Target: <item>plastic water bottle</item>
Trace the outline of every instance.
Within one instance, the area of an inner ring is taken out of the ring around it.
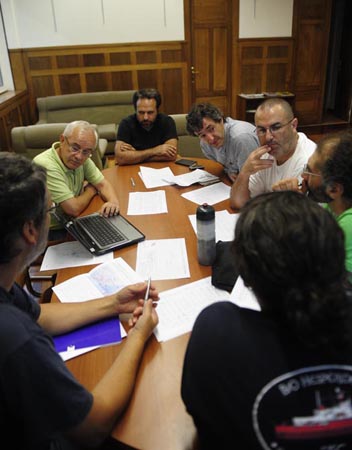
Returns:
[[[196,216],[197,222],[197,244],[198,260],[199,264],[204,265],[212,265],[214,261],[215,257],[215,211],[213,207],[205,203],[197,208]]]

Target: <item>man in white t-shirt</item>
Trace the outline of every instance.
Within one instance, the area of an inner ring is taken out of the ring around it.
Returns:
[[[280,98],[270,98],[262,103],[257,109],[255,115],[256,130],[261,146],[249,155],[232,187],[230,200],[232,209],[240,209],[250,198],[263,193],[272,191],[272,185],[282,179],[299,176],[302,172],[304,166],[316,147],[316,144],[303,133],[297,133],[298,119],[294,117],[292,109],[288,102]]]

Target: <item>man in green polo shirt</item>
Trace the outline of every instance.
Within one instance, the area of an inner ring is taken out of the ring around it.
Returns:
[[[322,140],[320,140],[315,151],[310,158],[302,173],[302,186],[297,178],[282,180],[273,186],[273,190],[298,190],[306,194],[314,200],[323,204],[322,206],[331,212],[344,232],[345,238],[346,264],[346,268],[352,275],[352,132],[345,131],[339,133],[326,135]]]
[[[105,202],[99,212],[106,217],[118,214],[119,210],[119,203],[118,198],[112,186],[96,166],[90,157],[95,150],[98,142],[98,137],[94,126],[85,121],[74,121],[67,125],[60,137],[60,141],[53,144],[51,148],[36,156],[33,161],[47,169],[47,184],[53,202],[61,207],[64,213],[72,217],[78,216],[89,204],[94,195],[100,195]],[[57,224],[53,223],[52,228],[58,228]]]

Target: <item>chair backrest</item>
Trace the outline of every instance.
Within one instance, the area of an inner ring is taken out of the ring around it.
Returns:
[[[70,94],[37,98],[37,105],[39,117],[38,123],[55,123],[70,122],[76,120],[84,120],[98,125],[111,124],[119,124],[123,118],[134,112],[134,108],[132,104],[132,97],[135,91],[133,90],[127,90],[125,91],[111,91]]]
[[[186,128],[186,114],[171,114],[170,116],[175,120],[177,133],[179,139],[178,144],[179,153],[183,156],[192,157],[205,158],[201,150],[200,146],[199,137],[189,135]]]
[[[58,141],[60,136],[67,124],[65,123],[52,123],[48,124],[44,124],[18,127],[14,127],[11,131],[12,147],[14,151],[32,159],[38,154],[46,150],[51,147],[53,143]],[[99,169],[103,169],[103,165],[100,151],[99,148],[93,152],[92,159]],[[104,144],[99,141],[99,145]],[[106,142],[104,139],[106,148]]]

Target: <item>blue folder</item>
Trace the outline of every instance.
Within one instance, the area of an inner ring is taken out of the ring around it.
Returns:
[[[116,317],[107,319],[87,325],[70,332],[53,337],[55,347],[57,352],[62,352],[71,349],[78,349],[95,346],[105,346],[121,342],[120,320]]]

